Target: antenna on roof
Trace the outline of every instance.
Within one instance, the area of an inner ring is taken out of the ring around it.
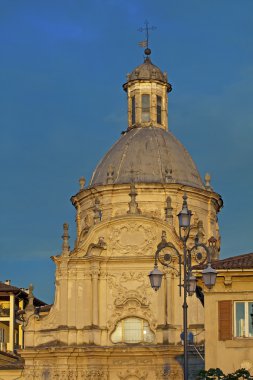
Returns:
[[[149,47],[149,35],[150,31],[152,31],[158,29],[154,26],[149,26],[149,22],[146,20],[145,19],[144,26],[145,27],[141,27],[137,30],[145,33],[146,39],[138,43],[139,46],[145,48],[144,52],[148,57],[151,53],[151,49]]]

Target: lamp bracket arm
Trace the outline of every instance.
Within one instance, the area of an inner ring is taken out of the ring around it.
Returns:
[[[202,259],[204,260],[199,260],[199,263],[202,264],[207,263],[205,262],[210,263],[211,261],[211,256],[209,247],[208,247],[203,243],[196,243],[195,245],[188,250],[188,251],[191,256],[191,253],[195,250],[199,248],[203,248],[205,250],[206,256]]]

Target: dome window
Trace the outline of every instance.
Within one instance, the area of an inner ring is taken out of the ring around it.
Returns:
[[[132,112],[132,124],[133,126],[136,122],[136,114],[135,107],[136,107],[135,100],[135,96],[132,96],[131,100]]]
[[[157,96],[157,122],[158,124],[162,124],[162,98],[161,96]]]
[[[148,94],[143,94],[142,97],[142,122],[149,122],[150,120],[150,95]]]
[[[134,317],[126,318],[118,322],[114,331],[111,336],[112,343],[128,343],[132,344],[143,343],[152,343],[154,340],[154,334],[151,330],[147,321],[140,318]]]

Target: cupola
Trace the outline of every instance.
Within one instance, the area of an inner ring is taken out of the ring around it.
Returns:
[[[167,93],[172,90],[171,84],[168,83],[167,78],[167,74],[162,72],[157,66],[153,64],[150,57],[151,51],[148,47],[145,51],[146,56],[144,60],[144,63],[136,67],[131,73],[127,75],[127,82],[123,85],[123,89],[127,92],[128,102],[128,130],[137,127],[157,127],[168,131],[168,98]]]

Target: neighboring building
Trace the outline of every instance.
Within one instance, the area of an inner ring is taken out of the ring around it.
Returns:
[[[24,370],[24,365],[23,361],[19,357],[14,354],[12,354],[0,351],[0,380],[12,380],[23,379],[22,375]]]
[[[24,334],[23,325],[25,322],[22,317],[24,309],[26,308],[29,303],[29,290],[12,286],[10,280],[4,282],[0,282],[0,379],[12,379],[17,378],[17,375],[21,373],[23,367],[23,363],[17,354],[17,350],[24,348]],[[32,297],[32,301],[37,310],[47,304],[36,298]]]
[[[246,368],[253,376],[253,253],[237,256],[218,261],[213,263],[213,267],[217,269],[218,273],[216,285],[210,292],[205,292],[205,361],[206,369],[213,368],[221,368],[224,373],[230,373],[240,368]]]
[[[222,206],[222,198],[211,189],[208,175],[204,185],[190,154],[168,129],[168,109],[167,94],[172,89],[167,80],[167,75],[151,62],[149,49],[147,48],[145,62],[133,70],[123,87],[127,94],[128,104],[128,127],[98,165],[87,188],[84,179],[80,178],[80,190],[71,200],[76,209],[77,237],[74,249],[70,251],[68,239],[68,225],[64,223],[63,246],[61,254],[52,258],[56,266],[55,301],[50,311],[38,314],[31,303],[26,309],[25,349],[19,352],[25,361],[24,379],[60,379],[129,380],[181,379],[183,346],[180,337],[182,333],[182,301],[178,293],[178,278],[171,269],[164,270],[165,276],[160,291],[156,293],[150,287],[148,274],[153,268],[155,250],[162,236],[172,243],[182,252],[181,242],[177,234],[178,228],[177,215],[182,206],[182,195],[187,194],[189,207],[194,215],[189,242],[193,245],[196,233],[204,243],[212,236],[220,240],[217,215]],[[190,297],[189,302],[189,329],[193,333],[195,346],[202,345],[204,341],[204,308],[196,297]],[[192,378],[195,378],[199,368],[203,367],[203,362],[193,347],[190,360]],[[213,259],[219,256],[219,252],[215,250]]]

